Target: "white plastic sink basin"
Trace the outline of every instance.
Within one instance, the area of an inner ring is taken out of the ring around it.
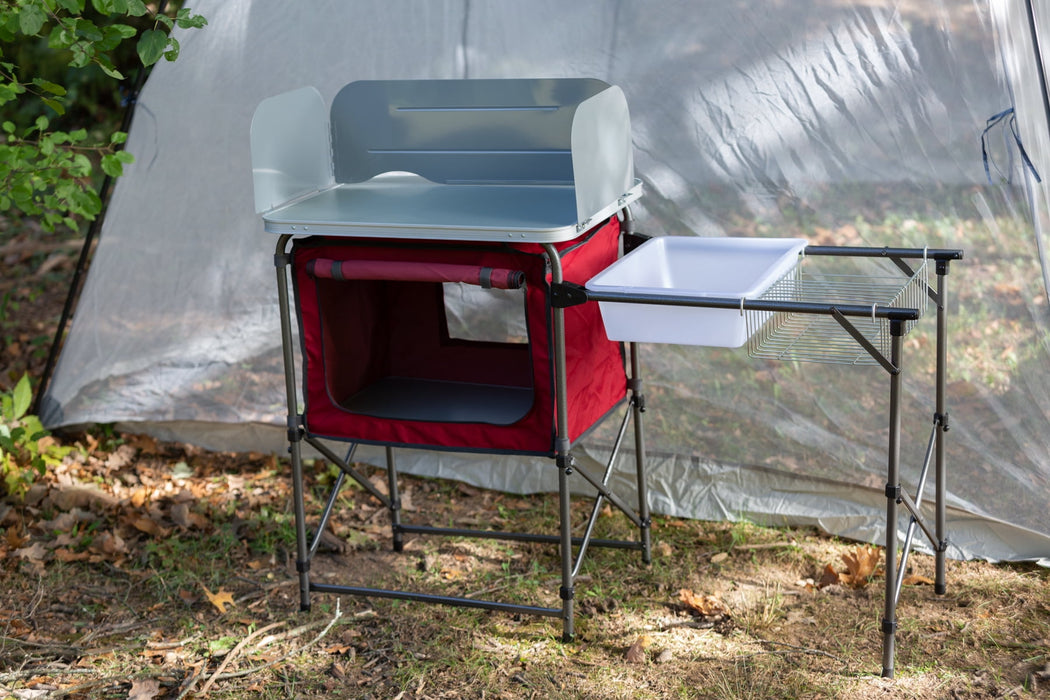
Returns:
[[[587,289],[602,292],[633,293],[654,293],[686,297],[712,297],[742,299],[757,298],[798,264],[800,251],[806,247],[806,240],[779,238],[723,238],[657,237],[646,242],[587,282]],[[611,340],[731,347],[741,347],[748,340],[747,323],[739,310],[618,302],[599,302],[607,335]]]

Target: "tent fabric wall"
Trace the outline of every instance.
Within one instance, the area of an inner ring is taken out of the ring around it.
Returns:
[[[625,2],[340,0],[302,5],[270,0],[199,0],[193,7],[209,19],[208,28],[183,34],[180,60],[157,66],[140,96],[127,147],[137,158],[117,184],[84,291],[41,413],[48,427],[104,422],[219,449],[284,451],[283,387],[272,255],[275,243],[254,213],[248,137],[252,111],[263,98],[306,85],[316,86],[327,103],[350,80],[411,78],[594,77],[622,87],[630,105],[636,169],[646,192],[632,212],[641,231],[656,235],[804,236],[818,244],[959,247],[967,252],[948,277],[951,312],[949,474],[951,557],[1050,559],[1050,384],[1046,303],[1033,218],[1015,141],[998,126],[986,135],[993,183],[986,181],[980,138],[988,118],[1017,102],[1017,70],[1004,46],[1017,48],[997,9],[969,0],[807,0],[763,5],[715,0]],[[887,379],[881,369],[752,361],[738,351],[646,344],[642,353],[656,511],[703,519],[749,518],[765,524],[814,524],[840,535],[877,542],[883,527]],[[519,458],[413,452],[403,459],[407,470],[518,492],[552,490],[557,474]],[[929,320],[906,339],[905,481],[917,474],[933,416]],[[586,440],[584,450],[600,460],[611,438],[600,430]],[[1036,129],[1022,139],[1046,157]]]

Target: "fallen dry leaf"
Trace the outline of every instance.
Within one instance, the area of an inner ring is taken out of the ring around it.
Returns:
[[[861,588],[867,585],[871,577],[876,571],[880,558],[880,551],[876,547],[868,545],[858,547],[853,551],[842,554],[841,557],[848,569],[847,573],[840,575],[840,582],[854,588]]]
[[[161,694],[161,686],[158,679],[148,678],[146,679],[137,679],[133,681],[127,700],[152,700]]]
[[[816,586],[821,589],[831,585],[835,585],[840,583],[839,574],[830,563],[825,566],[820,579]]]
[[[6,540],[9,547],[14,550],[20,548],[29,541],[29,537],[22,534],[21,535],[20,528],[10,527],[6,529]]]
[[[189,510],[189,503],[178,503],[172,507],[170,512],[171,518],[175,523],[181,527],[188,529],[192,528],[201,529],[206,529],[210,523],[208,519],[199,513]]]
[[[143,435],[131,435],[126,438],[126,444],[133,448],[137,449],[143,455],[155,456],[161,453],[157,440],[151,436]]]
[[[728,615],[728,609],[722,601],[715,596],[705,595],[698,595],[689,589],[680,589],[679,594],[680,600],[690,612],[697,615],[707,617],[712,617],[722,615]]]
[[[57,560],[63,562],[68,562],[89,560],[92,556],[88,551],[76,552],[67,548],[62,547],[54,550],[54,555]]]
[[[220,614],[225,614],[226,610],[226,605],[233,605],[234,601],[231,593],[227,592],[220,588],[218,592],[213,593],[206,587],[201,585],[210,603],[217,609]]]
[[[113,556],[126,553],[127,549],[125,541],[115,532],[104,532],[92,544],[91,549],[102,554]]]
[[[651,643],[651,638],[646,635],[641,635],[633,642],[627,650],[625,656],[628,663],[644,663],[646,659],[646,654],[645,650]]]
[[[14,556],[33,562],[41,563],[48,553],[42,543],[38,541],[33,543],[31,546],[21,548],[14,551]]]
[[[464,575],[463,571],[455,568],[445,567],[438,573],[443,580],[450,581],[457,580],[463,577]]]
[[[905,577],[903,580],[903,585],[934,585],[935,581],[934,580],[922,575],[915,574]]]
[[[158,538],[167,538],[171,533],[169,529],[162,526],[154,520],[145,516],[141,516],[131,521],[131,525],[140,531]]]

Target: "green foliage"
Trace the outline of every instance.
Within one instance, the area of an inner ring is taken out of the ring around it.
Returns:
[[[59,446],[42,425],[38,417],[27,413],[33,399],[28,375],[24,375],[11,392],[0,393],[0,477],[7,494],[16,497],[25,493],[37,477],[45,474],[48,467],[59,464],[71,448]]]
[[[76,229],[78,222],[94,220],[102,206],[91,182],[97,165],[104,174],[117,178],[134,158],[120,148],[127,136],[123,132],[96,134],[84,123],[62,128],[52,126],[74,107],[77,99],[91,99],[87,87],[98,82],[97,76],[115,86],[126,78],[124,66],[134,61],[148,68],[162,59],[174,61],[180,52],[179,42],[169,34],[175,26],[186,29],[205,27],[206,20],[183,7],[171,15],[158,13],[141,0],[92,0],[88,7],[85,0],[0,0],[0,114],[4,115],[0,137],[0,212],[16,210],[39,219],[44,228],[50,231],[60,224]]]

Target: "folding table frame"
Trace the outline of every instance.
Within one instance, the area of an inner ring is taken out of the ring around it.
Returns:
[[[826,290],[819,285],[811,289],[787,279],[786,294],[775,286],[761,298],[751,299],[692,296],[624,291],[597,291],[568,283],[555,290],[560,303],[567,306],[592,301],[738,310],[757,320],[753,328],[751,354],[772,359],[841,362],[841,358],[828,351],[828,337],[818,332],[808,348],[804,336],[813,335],[811,318],[826,318],[889,374],[889,428],[886,485],[886,553],[884,611],[881,627],[883,638],[883,677],[893,677],[897,623],[897,606],[916,527],[928,537],[935,554],[935,593],[946,593],[945,556],[949,540],[946,529],[946,473],[945,434],[949,428],[946,398],[947,355],[947,278],[951,260],[962,260],[962,250],[807,246],[803,255],[889,259],[909,278],[916,279],[915,260],[936,265],[936,286],[920,281],[918,291],[936,305],[936,360],[935,405],[930,434],[914,497],[903,488],[900,475],[901,399],[903,376],[903,339],[909,326],[921,317],[920,309],[907,306],[846,303],[818,299]],[[788,318],[801,318],[806,328],[790,334],[790,341],[768,350],[762,347],[762,335]],[[856,319],[869,319],[887,324],[889,332],[889,356],[856,326]],[[931,526],[920,512],[931,462],[934,466],[934,522]],[[898,512],[902,505],[909,518],[902,549],[898,539]],[[857,365],[858,357],[846,362]]]
[[[302,610],[311,608],[310,592],[317,592],[400,599],[562,618],[564,641],[574,637],[574,587],[589,546],[622,548],[640,550],[645,564],[651,561],[650,519],[645,481],[645,447],[642,423],[644,404],[636,344],[630,344],[629,395],[611,454],[600,479],[575,466],[568,428],[570,407],[566,404],[566,376],[564,308],[551,307],[555,378],[555,399],[557,433],[553,458],[558,471],[558,501],[559,531],[558,535],[454,528],[405,523],[402,519],[394,445],[385,446],[389,492],[383,493],[355,468],[351,460],[356,446],[353,442],[345,457],[337,454],[321,438],[308,432],[304,415],[298,408],[298,391],[294,357],[293,308],[289,293],[288,270],[291,259],[287,248],[292,236],[280,236],[275,258],[276,262],[288,409],[288,438],[290,447],[297,544],[297,566]],[[381,502],[390,515],[394,551],[402,551],[406,534],[485,538],[554,544],[560,548],[561,570],[560,607],[546,607],[408,591],[322,583],[310,579],[311,566],[340,491],[348,476]],[[315,449],[340,470],[312,536],[307,532],[304,484],[303,443]],[[633,420],[638,501],[634,508],[607,486],[628,428]],[[624,513],[638,529],[638,540],[594,539],[591,534],[606,500]],[[597,493],[581,536],[572,534],[570,476],[579,474]],[[553,286],[562,283],[561,255],[554,244],[544,244]]]
[[[757,320],[753,335],[761,340],[786,317],[827,318],[890,376],[887,514],[883,675],[893,676],[897,601],[916,526],[930,539],[936,554],[936,592],[945,592],[945,433],[948,427],[945,393],[947,354],[947,277],[950,261],[963,257],[958,250],[807,247],[806,256],[885,257],[909,276],[916,259],[936,264],[937,288],[924,284],[920,291],[937,305],[937,389],[931,436],[914,498],[900,486],[900,453],[903,335],[921,314],[918,308],[898,303],[859,304],[795,295],[751,299],[593,291],[564,280],[559,247],[616,214],[631,231],[627,206],[640,196],[640,184],[634,179],[629,118],[623,91],[595,80],[523,80],[364,81],[347,85],[335,96],[329,116],[316,89],[303,88],[264,100],[253,117],[251,139],[256,210],[262,214],[266,231],[280,235],[276,255],[297,530],[297,559],[302,607],[309,607],[311,592],[333,592],[415,600],[560,617],[566,641],[574,635],[573,586],[588,546],[600,544],[638,549],[647,563],[651,553],[644,471],[643,402],[636,343],[630,342],[629,401],[611,458],[601,479],[574,468],[567,387],[565,311],[571,306],[596,301],[735,309]],[[365,237],[393,240],[519,242],[540,246],[548,262],[556,428],[551,452],[558,469],[560,526],[557,537],[438,528],[402,523],[393,453],[394,439],[387,446],[389,496],[382,493],[352,467],[352,451],[340,458],[310,430],[297,401],[290,294],[288,289],[289,241],[298,236]],[[395,550],[402,547],[405,534],[447,534],[557,543],[561,553],[561,607],[540,607],[415,593],[318,584],[309,575],[320,538],[306,533],[302,454],[304,441],[340,468],[335,490],[325,505],[317,533],[322,532],[332,513],[338,489],[350,476],[381,501],[391,514]],[[611,470],[630,419],[634,419],[639,500],[636,510],[607,488]],[[609,542],[591,539],[596,515],[605,500],[626,513],[640,530],[637,541]],[[596,503],[581,537],[571,531],[569,477],[576,472],[597,489]],[[935,464],[935,524],[931,527],[919,513],[930,465]],[[858,329],[857,319],[868,317],[889,328],[888,351]],[[785,349],[758,356],[821,361],[822,341],[817,339],[817,357],[806,356],[793,340]],[[911,516],[899,565],[897,521],[900,506]],[[625,237],[625,253],[635,239]]]

